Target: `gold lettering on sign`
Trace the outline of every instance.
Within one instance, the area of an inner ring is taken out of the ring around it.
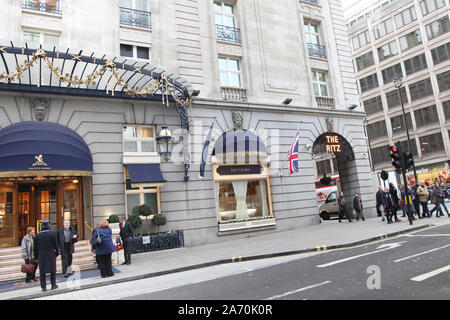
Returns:
[[[331,152],[335,153],[337,152],[341,152],[341,146],[339,141],[339,137],[336,135],[332,135],[328,136],[327,134],[326,138],[327,142],[326,147],[326,152]]]

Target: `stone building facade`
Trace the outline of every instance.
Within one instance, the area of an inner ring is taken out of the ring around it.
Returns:
[[[71,67],[78,56],[107,57],[119,63],[140,66],[150,63],[159,71],[184,84],[193,100],[187,109],[189,130],[172,102],[167,108],[159,95],[147,99],[116,94],[79,86],[79,91],[53,92],[47,79],[32,89],[15,79],[14,91],[6,81],[0,89],[0,146],[2,130],[19,123],[45,122],[63,125],[85,142],[92,156],[92,172],[86,175],[73,173],[50,177],[43,174],[26,176],[0,175],[0,193],[11,200],[10,224],[14,234],[21,222],[17,220],[27,192],[43,197],[52,185],[58,206],[45,213],[58,217],[73,214],[79,228],[83,228],[85,237],[89,236],[89,227],[112,214],[129,215],[141,204],[148,203],[154,213],[163,213],[168,221],[160,230],[183,229],[187,246],[298,228],[319,223],[318,206],[314,181],[317,177],[315,160],[335,155],[342,187],[349,202],[354,192],[360,193],[368,217],[375,214],[369,158],[363,121],[365,113],[359,103],[348,40],[340,1],[261,1],[218,1],[198,0],[138,1],[98,0],[49,1],[45,7],[35,1],[7,0],[3,8],[6,19],[0,21],[0,36],[8,65],[15,66],[10,47],[41,48],[49,51],[68,52],[75,57],[66,60]],[[168,162],[158,156],[156,138],[164,124],[173,134],[172,154]],[[287,155],[298,129],[300,133],[298,148],[298,174],[290,176]],[[71,185],[77,180],[78,209],[65,210],[65,183]],[[199,175],[204,143],[211,131],[211,141],[208,148],[204,178]],[[325,151],[331,136],[337,146],[333,153]],[[148,181],[139,181],[143,174],[136,165],[145,165]],[[67,69],[81,76],[83,64]],[[232,157],[233,162],[223,162],[221,156]],[[36,98],[46,101],[39,109]],[[25,56],[16,54],[21,62]],[[7,72],[2,64],[0,72]]]

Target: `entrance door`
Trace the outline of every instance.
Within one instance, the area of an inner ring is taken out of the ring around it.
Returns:
[[[14,188],[0,188],[0,247],[6,247],[15,246],[17,241],[17,231],[16,233],[17,225],[17,221],[14,208]]]
[[[61,183],[62,209],[62,220],[69,220],[71,226],[77,230],[79,240],[84,238],[83,230],[84,232],[83,221],[83,213],[81,199],[81,189],[80,191],[81,186],[77,179],[69,183]]]
[[[39,186],[40,187],[35,189],[35,195],[37,199],[36,204],[37,231],[40,231],[40,224],[42,220],[50,220],[50,229],[56,232],[61,225],[61,221],[58,221],[57,208],[57,191],[56,184],[53,185]]]

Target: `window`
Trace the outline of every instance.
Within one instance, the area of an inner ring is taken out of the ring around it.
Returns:
[[[397,55],[398,53],[397,45],[395,41],[393,41],[377,49],[380,62],[393,56]]]
[[[214,10],[216,30],[216,38],[219,40],[228,41],[237,43],[241,43],[240,34],[240,30],[236,26],[233,5],[218,1],[214,1]]]
[[[371,154],[373,163],[376,164],[387,162],[391,160],[391,158],[389,152],[389,146],[387,145],[385,146],[375,148],[371,148]]]
[[[450,120],[450,100],[446,101],[445,100],[442,104],[445,116],[446,121],[447,120]]]
[[[431,84],[430,78],[428,78],[409,85],[409,89],[411,98],[411,102],[428,96],[433,95],[433,90]]]
[[[419,138],[420,147],[422,152],[422,157],[427,155],[429,153],[444,151],[444,146],[442,137],[441,133],[437,133],[431,135],[420,137]]]
[[[365,54],[361,56],[356,58],[355,60],[358,72],[359,71],[360,71],[373,65],[374,65],[374,59],[372,51],[370,52]]]
[[[386,92],[386,96],[388,108],[392,108],[398,106],[402,105],[401,104],[400,95],[399,97],[398,89],[396,89],[387,93]],[[406,95],[406,91],[405,87],[401,87],[400,90],[401,97],[403,101],[404,104],[408,104],[407,96]]]
[[[421,54],[419,55],[404,61],[405,70],[407,75],[409,75],[415,73],[419,71],[427,68],[427,64],[425,56],[425,54]]]
[[[450,59],[450,42],[433,49],[431,49],[431,53],[433,61],[433,64],[436,65]]]
[[[146,153],[151,152],[156,152],[154,127],[144,126],[125,126],[123,130],[123,134],[124,152],[142,152]]]
[[[449,32],[450,28],[450,23],[449,16],[445,16],[445,17],[439,19],[429,24],[425,27],[427,34],[428,39],[430,40],[448,32]]]
[[[127,214],[128,216],[132,214],[138,214],[138,209],[140,205],[147,204],[151,209],[151,214],[157,214],[161,213],[160,204],[160,190],[159,186],[146,185],[132,186],[129,179],[126,179],[126,194]]]
[[[415,156],[419,155],[418,154],[417,148],[416,141],[415,139],[411,139],[411,149],[410,151],[409,148],[408,142],[407,140],[403,141],[400,142],[401,148],[405,152],[409,150],[412,154]]]
[[[312,75],[314,91],[316,96],[322,96],[326,97],[330,95],[329,94],[327,79],[327,74],[324,72],[316,71],[312,70]]]
[[[58,0],[45,0],[47,1],[39,0],[24,0],[23,3],[23,8],[33,10],[44,12],[57,14],[61,14],[60,5],[60,1]]]
[[[402,52],[406,51],[422,43],[420,32],[419,30],[416,30],[404,36],[399,38],[400,47]]]
[[[241,76],[240,65],[239,60],[230,58],[219,58],[220,85],[223,87],[237,87],[237,88],[241,87]]]
[[[150,59],[150,49],[151,48],[132,45],[124,44],[120,44],[120,55],[123,57],[131,57],[129,58],[148,60]]]
[[[393,31],[393,28],[392,19],[387,19],[379,24],[375,27],[374,28],[374,35],[375,39],[378,39],[389,33]]]
[[[400,133],[406,130],[404,122],[403,114],[396,116],[390,118],[393,135]],[[411,115],[409,112],[405,112],[406,119],[409,131],[413,128]]]
[[[356,36],[352,38],[353,49],[356,50],[370,43],[370,38],[369,31],[367,30],[364,32],[363,32]]]
[[[444,6],[445,6],[445,0],[427,0],[420,2],[420,4],[423,16],[424,16]]]
[[[423,127],[428,125],[431,124],[439,122],[438,113],[437,115],[436,105],[432,105],[432,106],[427,107],[416,110],[414,112],[415,119],[417,128]]]
[[[305,21],[304,26],[306,37],[306,42],[309,43],[319,45],[321,44],[320,38],[319,25],[318,23],[308,22],[310,21]]]
[[[23,41],[27,43],[33,43],[43,45],[49,45],[58,46],[59,44],[59,35],[55,34],[48,33],[41,31],[23,31]]]
[[[360,80],[361,92],[364,92],[377,87],[379,86],[378,83],[377,75],[375,74],[373,74],[361,79]]]
[[[380,71],[382,72],[383,82],[385,84],[391,82],[395,76],[403,76],[400,63]]]
[[[379,96],[363,101],[364,108],[366,112],[368,115],[383,111],[383,108],[381,96]]]
[[[446,72],[439,74],[436,75],[436,76],[438,83],[439,91],[442,92],[450,89],[450,71],[446,71]]]
[[[367,128],[368,135],[370,140],[376,139],[382,137],[386,137],[387,135],[386,122],[383,120],[368,125]]]
[[[415,10],[413,5],[412,7],[409,8],[394,16],[397,29],[398,29],[410,23],[415,20],[416,20],[416,14]]]
[[[120,0],[120,24],[151,29],[151,15],[149,11],[148,0]]]
[[[237,219],[238,220],[244,220],[261,217],[270,216],[270,212],[268,204],[267,186],[267,182],[264,178],[260,180],[226,181],[216,182],[216,188],[218,188],[218,199],[219,223]]]

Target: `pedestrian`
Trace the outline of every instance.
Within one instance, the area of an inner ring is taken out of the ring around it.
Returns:
[[[49,220],[43,220],[41,223],[41,230],[36,236],[34,242],[34,256],[37,257],[40,271],[40,283],[42,291],[47,291],[46,286],[46,274],[50,272],[51,286],[51,290],[57,289],[58,287],[56,284],[56,259],[59,254],[58,245],[57,240],[56,233],[50,230],[50,224]]]
[[[380,210],[382,213],[382,220],[384,223],[385,219],[385,217],[386,215],[389,222],[389,212],[387,212],[388,208],[387,208],[388,206],[387,199],[385,191],[384,191],[381,186],[380,192],[381,190],[381,196],[380,194],[381,199]]]
[[[112,231],[107,221],[102,219],[98,224],[93,233],[91,241],[92,250],[96,255],[100,272],[102,278],[113,276],[111,254],[115,251],[115,247],[112,240]],[[102,241],[99,244],[97,241],[98,235]]]
[[[395,222],[399,222],[401,221],[397,216],[397,212],[399,208],[399,202],[400,200],[398,195],[398,191],[392,182],[389,185],[389,192],[393,202],[394,202],[394,208],[392,212],[391,211],[391,215],[393,214],[395,218]]]
[[[442,188],[441,190],[439,183],[436,183],[435,186],[435,190],[436,194],[435,196],[437,204],[438,207],[439,205],[440,212],[440,216],[444,216],[442,208],[444,208],[448,216],[450,217],[450,215],[446,206],[445,201],[445,192]]]
[[[415,220],[414,216],[415,210],[413,205],[412,204],[412,198],[411,194],[406,195],[406,191],[407,189],[409,194],[410,188],[407,184],[406,189],[404,185],[400,185],[401,195],[401,201],[403,213],[408,216],[408,220],[412,226],[414,220]]]
[[[347,218],[348,218],[349,222],[353,222],[352,221],[351,217],[347,209],[345,200],[343,192],[341,192],[339,198],[338,196],[339,214],[339,222],[343,222],[341,220],[341,218],[344,218],[344,213]]]
[[[430,202],[436,206],[430,210],[430,214],[432,217],[433,212],[436,211],[436,217],[439,218],[442,213],[442,209],[440,207],[440,202],[437,201],[438,198],[436,189],[435,184],[435,183],[432,184],[430,195]]]
[[[387,203],[386,208],[387,223],[389,224],[393,223],[392,218],[394,214],[395,207],[395,203],[390,193],[390,190],[387,188],[385,188],[384,193],[385,191],[386,205]]]
[[[385,221],[385,209],[386,203],[383,204],[382,201],[382,195],[384,194],[382,186],[378,186],[378,190],[376,194],[376,204],[377,212],[379,212],[378,216],[382,216],[382,221]]]
[[[121,264],[124,265],[126,264],[129,265],[131,264],[131,242],[134,232],[129,222],[126,222],[124,217],[120,217],[119,220],[119,225],[120,231],[119,235],[122,240],[123,245],[124,249],[124,254],[125,262]]]
[[[58,246],[60,251],[61,258],[62,270],[64,277],[67,277],[73,274],[72,269],[72,261],[74,250],[74,244],[78,241],[78,237],[76,229],[70,226],[70,220],[64,220],[63,226],[57,233]]]
[[[34,267],[34,272],[26,273],[26,277],[25,281],[26,283],[30,283],[32,281],[36,281],[35,275],[37,268],[37,260],[35,259],[34,252],[34,242],[35,228],[33,227],[28,227],[26,231],[26,234],[23,238],[21,244],[21,249],[22,257],[27,265],[31,263]]]
[[[412,199],[413,204],[415,213],[418,215],[418,219],[422,219],[422,217],[420,215],[420,203],[418,198],[416,192],[418,185],[415,185],[410,188],[410,192]]]
[[[416,190],[416,195],[419,202],[422,207],[422,212],[423,210],[422,216],[423,218],[427,217],[431,217],[431,215],[429,211],[428,206],[429,193],[425,185],[425,181],[419,181],[419,185]]]
[[[354,194],[353,203],[353,209],[356,213],[356,218],[358,222],[360,217],[361,217],[364,222],[365,220],[362,210],[363,212],[363,207],[362,202],[357,192]]]

